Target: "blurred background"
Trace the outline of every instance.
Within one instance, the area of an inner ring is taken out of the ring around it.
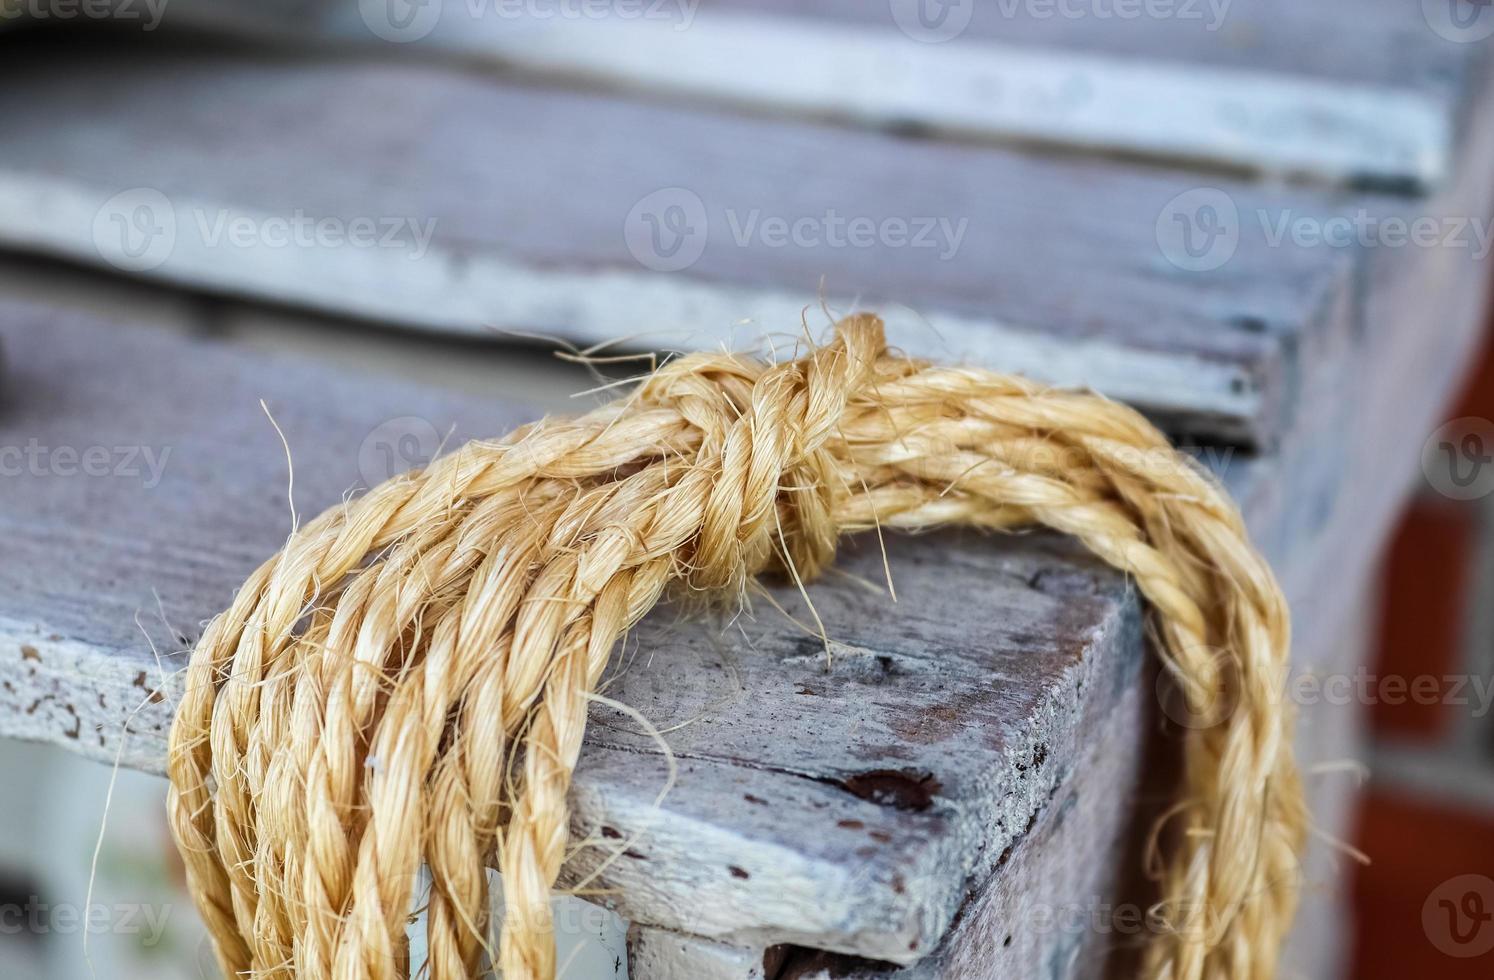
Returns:
[[[1351,603],[1365,632],[1364,654],[1318,694],[1344,711],[1338,755],[1343,927],[1324,977],[1489,977],[1494,966],[1494,493],[1494,361],[1484,340],[1494,154],[1487,140],[1494,7],[1469,0],[1289,3],[1284,0],[722,0],[0,0],[0,299],[121,319],[150,329],[570,412],[599,377],[551,354],[558,344],[636,350],[713,346],[827,321],[820,313],[870,304],[886,314],[895,340],[919,354],[985,362],[1132,400],[1211,461],[1279,459],[1283,472],[1341,465],[1293,442],[1298,410],[1332,420],[1398,411],[1386,379],[1353,361],[1382,307],[1444,357],[1417,385],[1416,436],[1369,443],[1391,490],[1352,480],[1323,510],[1386,494],[1387,518],[1363,521],[1350,568],[1320,562],[1306,579],[1322,593],[1364,579]],[[162,814],[162,781],[52,746],[0,738],[0,977],[198,978],[215,974]],[[621,934],[612,923],[573,977],[608,976]],[[1383,214],[1437,219],[1424,244],[1396,245]],[[435,430],[398,443],[394,471],[430,458]],[[1439,341],[1433,323],[1468,322],[1466,339]],[[25,700],[0,704],[19,718],[54,708]],[[1376,291],[1399,275],[1395,300]]]

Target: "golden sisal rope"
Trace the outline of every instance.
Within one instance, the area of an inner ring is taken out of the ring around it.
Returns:
[[[981,369],[933,366],[888,352],[879,319],[862,313],[839,322],[832,342],[777,365],[729,354],[694,354],[661,366],[628,396],[576,418],[544,419],[497,441],[477,441],[320,515],[252,575],[196,646],[169,745],[170,814],[192,887],[226,976],[383,979],[408,975],[407,922],[422,861],[431,875],[427,928],[429,976],[443,980],[474,977],[486,956],[488,863],[504,873],[505,920],[496,961],[507,980],[550,980],[556,970],[549,898],[567,852],[567,789],[582,742],[589,700],[616,641],[673,587],[742,599],[758,574],[776,569],[807,579],[831,562],[840,535],[861,529],[1046,526],[1073,536],[1135,581],[1152,608],[1163,660],[1192,709],[1228,704],[1227,716],[1184,732],[1182,785],[1167,820],[1155,933],[1144,954],[1149,977],[1271,977],[1293,914],[1307,817],[1291,749],[1291,719],[1279,695],[1287,667],[1290,625],[1281,592],[1225,494],[1136,411],[1091,394],[1061,391]]]

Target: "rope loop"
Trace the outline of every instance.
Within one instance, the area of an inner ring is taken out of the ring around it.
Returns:
[[[551,980],[556,968],[549,896],[567,855],[567,792],[582,742],[588,703],[617,640],[670,590],[741,600],[760,573],[779,571],[806,582],[829,564],[844,532],[964,525],[1003,530],[1039,524],[1073,536],[1133,579],[1151,607],[1161,657],[1190,710],[1210,715],[1182,732],[1183,782],[1157,838],[1158,928],[1145,952],[1148,977],[1270,977],[1294,911],[1306,813],[1291,749],[1291,716],[1282,699],[1290,631],[1280,591],[1223,491],[1129,407],[979,369],[934,367],[887,351],[880,319],[860,313],[839,322],[833,341],[777,364],[716,352],[669,361],[624,398],[576,418],[537,421],[497,441],[477,441],[320,515],[255,572],[196,645],[171,737],[169,811],[191,888],[227,977],[394,980],[410,974],[406,923],[422,865],[429,869],[426,948],[431,978],[465,980],[494,962],[509,980]],[[499,950],[488,949],[487,864],[504,872],[504,922]]]

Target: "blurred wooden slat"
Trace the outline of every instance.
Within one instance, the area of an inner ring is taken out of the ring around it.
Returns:
[[[11,307],[0,320],[10,360],[1,443],[42,445],[174,447],[161,483],[149,488],[139,479],[19,480],[4,512],[8,548],[3,585],[5,733],[52,741],[96,757],[157,770],[172,698],[170,651],[189,643],[194,624],[227,604],[232,588],[282,537],[288,522],[279,444],[257,414],[257,398],[266,395],[297,456],[300,510],[309,514],[360,480],[358,452],[389,418],[414,416],[455,438],[502,431],[521,410],[368,378],[359,368],[316,369],[209,345],[153,344],[114,325],[71,321],[50,311]],[[623,673],[613,691],[655,720],[696,720],[672,735],[686,772],[662,814],[653,805],[664,772],[647,740],[599,714],[577,790],[578,832],[642,829],[657,849],[607,869],[622,911],[639,922],[748,945],[784,942],[905,961],[895,942],[933,942],[960,903],[955,880],[982,873],[984,857],[942,848],[947,824],[845,798],[845,774],[857,771],[822,735],[829,721],[865,734],[891,727],[856,660],[842,656],[839,671],[821,675],[798,633],[768,624],[748,641],[654,624],[639,635],[656,658]],[[1442,248],[1355,254],[1373,304],[1350,322],[1358,342],[1335,351],[1270,458],[1214,455],[1293,600],[1301,666],[1335,662],[1342,608],[1353,600],[1346,570],[1367,568],[1415,466],[1415,455],[1471,346],[1486,285],[1466,251]],[[1003,764],[981,751],[913,755],[957,795],[963,813],[988,814],[1016,805],[1042,824],[1051,813],[1044,794],[1061,785],[1088,798],[1088,779],[1024,766],[1021,738],[1099,730],[1081,716],[1027,714],[1051,695],[1079,712],[1104,707],[1065,692],[1075,670],[1118,670],[1123,661],[1105,626],[1089,644],[1043,616],[1075,608],[1072,594],[1049,606],[1030,586],[1072,582],[1084,559],[1029,543],[936,541],[931,579],[917,572],[922,543],[898,541],[895,571],[907,602],[891,608],[852,586],[828,581],[815,593],[818,607],[844,625],[836,639],[915,664],[965,648],[989,650],[998,660],[972,663],[965,684],[984,692],[993,673],[1007,673],[996,714],[970,713],[966,732],[1022,731],[995,756],[1012,762],[994,786],[986,781]],[[1081,808],[1089,865],[1069,837],[1039,835],[1001,875],[1004,894],[1065,897],[1061,867],[1097,869],[1117,830]],[[895,841],[897,874],[918,874],[916,890],[879,859],[802,833],[811,813],[858,821]],[[1477,167],[1463,167],[1463,180],[1423,206],[1445,214],[1487,213],[1490,198]],[[908,747],[895,740],[850,750],[855,767],[905,768]],[[1117,755],[1090,771],[1114,777],[1137,743],[1119,734],[1105,743]],[[1473,162],[1490,157],[1494,120],[1482,121],[1466,151]],[[734,854],[749,864],[701,868],[686,855]],[[849,565],[875,580],[878,557],[865,551]],[[1049,754],[1059,770],[1077,758],[1075,745]],[[802,738],[781,738],[791,723],[813,728]],[[1108,600],[1122,617],[1131,600],[1117,593]],[[971,628],[998,646],[970,646]],[[145,635],[169,658],[159,667]],[[803,685],[827,701],[790,693]],[[1023,819],[1002,816],[1006,835]],[[128,743],[115,741],[132,714]],[[886,696],[920,702],[899,687]]]
[[[1027,840],[1028,826],[1049,827],[1062,794],[1111,799],[1127,785],[1119,762],[1137,757],[1144,703],[1136,701],[1134,596],[1092,562],[1041,537],[998,541],[941,537],[890,543],[902,601],[893,606],[848,579],[816,585],[815,604],[844,648],[827,673],[817,643],[768,613],[739,634],[651,619],[636,637],[649,658],[623,653],[609,692],[667,729],[683,772],[661,811],[654,801],[666,773],[655,746],[623,717],[598,708],[576,787],[577,834],[641,834],[635,856],[610,863],[603,878],[624,915],[645,924],[745,945],[793,943],[907,963],[941,936],[972,880],[983,881],[1007,846]],[[523,410],[488,398],[452,396],[343,368],[307,366],[204,341],[161,340],[126,327],[12,305],[0,317],[11,360],[0,445],[152,447],[136,472],[89,478],[53,474],[14,481],[2,515],[8,560],[0,568],[0,734],[51,741],[93,757],[158,771],[183,649],[251,567],[276,547],[289,525],[282,448],[256,404],[264,396],[289,440],[297,466],[298,511],[309,514],[372,478],[401,432],[427,432],[419,450],[450,429],[453,440],[505,430]],[[1289,433],[1285,458],[1216,457],[1294,598],[1301,659],[1334,651],[1334,593],[1321,576],[1364,567],[1400,497],[1408,439],[1425,426],[1473,331],[1428,309],[1418,331],[1381,331],[1316,407],[1312,425]],[[1120,808],[1073,808],[1064,834],[1043,831],[1001,868],[1001,895],[1069,901],[1074,888],[1109,887],[1062,870],[1108,873]],[[859,772],[931,772],[942,787],[927,811],[869,804],[848,791]],[[849,553],[846,568],[870,581],[879,577],[880,553],[867,547]],[[1374,412],[1357,411],[1345,385],[1356,377],[1375,387]],[[1073,954],[1056,934],[1023,939],[1034,955]],[[853,820],[883,848],[837,832],[805,833]],[[607,853],[583,850],[571,873],[582,875]],[[1122,727],[1098,743],[1088,736],[1112,721]],[[791,588],[776,597],[792,612],[801,602]],[[1108,753],[1086,768],[1077,761],[1095,750]],[[928,718],[948,716],[949,728],[929,729]],[[165,460],[157,483],[148,459]]]
[[[495,328],[644,347],[707,347],[796,330],[803,312],[820,324],[819,303],[882,307],[897,343],[912,353],[1018,370],[1055,383],[1087,385],[1145,408],[1176,433],[1268,446],[1286,429],[1298,389],[1344,344],[1350,261],[1345,250],[1272,242],[1270,219],[1322,214],[1321,197],[1088,160],[1048,160],[1015,153],[657,106],[605,96],[520,87],[420,64],[326,62],[146,47],[150,57],[108,46],[75,63],[41,47],[17,54],[10,97],[0,107],[0,233],[10,245],[110,265],[166,282],[308,306],[393,323],[480,333]],[[391,248],[268,242],[292,220],[399,227]],[[1180,225],[1201,245],[1204,272],[1183,252]],[[1217,214],[1228,237],[1211,240],[1202,224]],[[851,220],[891,231],[848,231]]]
[[[1417,4],[1388,0],[1304,4],[1281,0],[1197,0],[1125,5],[1102,0],[891,1],[717,0],[624,0],[586,5],[557,3],[298,3],[287,8],[228,0],[182,0],[173,13],[201,26],[367,45],[387,42],[406,53],[493,62],[506,67],[646,90],[665,99],[712,100],[765,112],[795,112],[885,126],[912,126],[983,139],[1030,141],[1213,163],[1271,173],[1386,186],[1434,185],[1447,176],[1466,65],[1480,55],[1476,46],[1447,40]]]
[[[1309,4],[1286,0],[1164,0],[1113,3],[1108,0],[980,0],[946,3],[862,3],[857,0],[705,0],[704,9],[720,8],[747,14],[815,19],[825,23],[887,28],[946,20],[959,33],[950,43],[995,41],[1046,50],[1108,56],[1181,67],[1210,66],[1328,82],[1447,95],[1464,57],[1476,57],[1477,43],[1458,47],[1434,29],[1420,2],[1396,0],[1322,0]],[[1480,25],[1477,1],[1453,0],[1459,15]],[[928,36],[921,26],[912,26],[915,35]]]
[[[1214,455],[1293,599],[1301,669],[1346,669],[1343,623],[1414,466],[1414,454],[1470,347],[1487,286],[1480,257],[1454,247],[1275,248],[1260,238],[1255,213],[1488,220],[1492,142],[1486,75],[1466,71],[1473,54],[1430,73],[1414,34],[1371,33],[1394,21],[1377,2],[1342,24],[1348,44],[1303,61],[1301,74],[1437,99],[1452,85],[1472,126],[1428,197],[1268,191],[1216,178],[763,121],[480,81],[436,66],[277,61],[153,49],[149,67],[105,50],[87,68],[54,66],[57,48],[20,54],[18,91],[1,108],[0,213],[11,243],[93,261],[129,261],[109,232],[151,198],[111,195],[147,186],[163,194],[176,225],[177,247],[148,277],[409,324],[471,331],[486,322],[597,339],[662,324],[679,343],[717,343],[744,309],[758,318],[740,337],[794,323],[810,278],[829,272],[828,294],[913,301],[943,337],[911,332],[904,346],[1090,383],[1147,406],[1179,430],[1271,447],[1264,459]],[[817,586],[816,603],[848,650],[825,674],[801,635],[772,618],[749,624],[747,637],[650,620],[637,639],[654,657],[630,660],[609,691],[667,728],[684,776],[661,810],[653,802],[665,772],[654,746],[619,716],[598,708],[576,787],[577,833],[645,832],[635,853],[609,865],[602,882],[639,924],[737,944],[748,952],[691,947],[750,977],[763,944],[794,943],[908,963],[928,951],[958,911],[962,925],[935,956],[894,976],[918,977],[1001,936],[986,933],[1040,902],[1108,892],[1125,820],[1094,801],[1129,795],[1149,691],[1137,685],[1134,596],[1091,562],[1044,539],[1018,541],[895,541],[896,608],[842,581]],[[146,342],[117,326],[9,306],[0,315],[11,374],[1,382],[0,444],[171,448],[159,485],[134,477],[9,480],[0,582],[0,731],[158,770],[180,648],[286,531],[283,459],[256,406],[264,394],[293,442],[303,515],[361,480],[358,447],[390,443],[383,422],[461,437],[503,431],[523,409],[374,379],[355,368],[315,369],[210,343]],[[812,216],[830,204],[843,215],[968,217],[971,230],[951,262],[930,262],[914,251],[738,246],[718,214]],[[313,219],[438,219],[426,259],[380,249],[190,246],[207,224],[239,214],[258,224],[299,211]],[[621,232],[631,207],[666,181],[692,189],[712,220],[699,261],[679,274],[643,268]],[[1239,252],[1217,270],[1188,274],[1165,262],[1156,227],[1175,194],[1217,183],[1244,218]],[[1027,977],[1038,962],[1083,977],[1102,940],[1049,933],[1013,940],[1021,957],[981,971]],[[855,774],[892,769],[934,773],[941,786],[928,810],[908,812],[854,797]],[[1299,747],[1305,764],[1343,757],[1351,726],[1308,716]],[[1158,27],[1126,52],[1063,30],[1085,56],[1145,56],[1167,32]],[[1232,62],[1274,72],[1284,68],[1280,34]],[[942,711],[953,719],[947,740],[929,746],[908,735]],[[1319,786],[1319,815],[1342,821],[1343,792]],[[1295,58],[1330,36],[1332,16],[1316,18]],[[1327,953],[1299,948],[1292,963],[1317,976]],[[1410,185],[1368,170],[1354,182],[1405,192]],[[881,558],[863,550],[848,567],[875,580]],[[1031,25],[1001,41],[1026,44],[1049,28]],[[573,876],[607,856],[583,851]],[[1175,61],[1207,60],[1178,43]]]

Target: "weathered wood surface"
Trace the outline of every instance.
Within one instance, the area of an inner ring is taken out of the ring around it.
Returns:
[[[920,979],[956,962],[984,977],[990,941],[1021,954],[1004,961],[1015,976],[1041,962],[1057,976],[1088,976],[1104,939],[1087,930],[1002,931],[1032,921],[1033,903],[1102,900],[1124,822],[1098,802],[1134,791],[1123,763],[1135,759],[1146,688],[1120,684],[1106,714],[1094,676],[1126,677],[1134,600],[1078,555],[1038,542],[896,541],[894,569],[904,601],[895,608],[847,582],[827,581],[814,595],[843,648],[831,674],[819,672],[809,642],[766,610],[743,634],[652,621],[610,691],[667,729],[680,754],[683,780],[658,811],[651,807],[665,772],[654,747],[625,719],[599,708],[577,788],[578,835],[633,845],[605,871],[621,909],[641,923],[642,948],[665,949],[661,926],[739,944],[728,949],[686,936],[691,949],[660,954],[660,970],[712,962],[724,980],[751,977],[763,946],[787,942],[907,962],[945,936],[936,952],[901,975]],[[374,448],[418,454],[451,421],[457,438],[506,428],[522,410],[379,382],[377,412],[356,372],[302,370],[200,344],[189,359],[178,344],[127,343],[87,324],[51,326],[51,314],[7,312],[0,319],[0,345],[9,346],[10,376],[1,382],[0,446],[135,446],[175,447],[155,487],[143,457],[141,477],[8,479],[0,587],[0,725],[112,760],[124,719],[139,704],[125,763],[157,768],[177,658],[158,667],[142,637],[148,632],[166,654],[184,644],[162,620],[191,635],[254,563],[278,545],[288,523],[280,445],[257,409],[263,394],[292,441],[303,515],[360,480],[357,447],[373,432]],[[1272,427],[1277,451],[1265,460],[1215,456],[1294,600],[1300,664],[1343,664],[1345,611],[1356,601],[1345,570],[1367,565],[1415,469],[1415,454],[1468,353],[1486,286],[1473,252],[1450,247],[1318,249],[1299,250],[1294,259],[1344,267],[1317,329],[1287,341],[1291,400]],[[1306,198],[1305,208],[1371,208],[1376,215],[1487,218],[1491,119],[1475,112],[1455,178],[1429,198]],[[867,767],[935,774],[942,786],[927,810],[906,812],[854,797]],[[944,745],[910,745],[895,729],[896,700],[969,694]],[[1353,742],[1345,727],[1308,722],[1302,747],[1305,761],[1341,758]],[[1239,276],[1238,257],[1219,275],[1169,278],[1166,291],[1205,295]],[[1052,739],[1044,766],[1020,768],[1035,733],[1088,731],[1083,742]],[[1100,593],[1080,601],[1042,593],[1056,578]],[[957,677],[933,693],[916,685],[953,661]],[[914,567],[929,556],[966,570],[953,579]],[[869,844],[848,826],[811,841],[805,829],[859,820]],[[850,564],[875,581],[881,559],[865,549]],[[1341,823],[1343,794],[1325,793],[1318,810]],[[1077,163],[1049,185],[1055,194],[1091,170]],[[999,628],[972,642],[970,616],[987,615]],[[786,951],[803,976],[814,976],[814,954]],[[1245,216],[1262,200],[1225,183]],[[394,105],[439,115],[441,107],[406,95]],[[56,145],[35,156],[35,172],[54,173]],[[583,852],[573,875],[609,858],[607,850]],[[426,419],[378,433],[378,423],[398,414]],[[93,135],[123,154],[102,113]],[[1107,219],[1072,235],[1108,235],[1114,212]],[[163,130],[144,128],[138,138],[159,148]],[[884,678],[883,658],[914,669]],[[268,168],[260,193],[290,172]],[[373,144],[333,140],[354,156]],[[1146,308],[1123,298],[1126,323]],[[1304,929],[1330,921],[1308,907]],[[62,146],[70,165],[90,147]],[[407,175],[392,166],[379,177],[396,184]],[[921,620],[945,601],[944,623]],[[949,581],[971,583],[972,593],[950,594]],[[1129,249],[1145,239],[1122,232],[1117,239]],[[1314,977],[1313,956],[1293,959]],[[187,466],[177,497],[167,486]]]
[[[1319,391],[1304,415],[1315,423],[1289,435],[1279,456],[1226,469],[1257,535],[1284,580],[1294,609],[1294,678],[1352,676],[1365,665],[1375,556],[1408,488],[1417,477],[1416,451],[1441,417],[1446,399],[1469,367],[1487,304],[1488,282],[1467,254],[1455,249],[1425,249],[1376,257],[1358,327],[1366,344],[1344,365],[1338,383]],[[985,889],[977,889],[940,947],[927,960],[896,972],[800,954],[803,980],[844,977],[860,980],[928,980],[953,977],[1095,976],[1097,958],[1137,937],[1138,909],[1124,904],[1125,892],[1087,883],[1085,875],[1103,875],[1104,849],[1130,844],[1109,812],[1090,812],[1081,804],[1137,791],[1124,772],[1127,755],[1112,754],[1092,773],[1081,764],[1059,794],[1074,793],[1072,806],[1046,808]],[[1364,705],[1319,699],[1299,704],[1298,757],[1309,774],[1307,785],[1317,831],[1305,868],[1307,888],[1283,975],[1318,977],[1339,975],[1345,932],[1340,877],[1348,859],[1330,841],[1351,839],[1356,776],[1349,764],[1364,758],[1361,736]],[[1484,171],[1473,167],[1437,196],[1402,213],[1486,216],[1494,212]],[[1467,150],[1471,159],[1487,159],[1494,150],[1494,118],[1475,126]],[[1108,735],[1096,741],[1135,745],[1139,730],[1127,736]]]
[[[759,948],[744,948],[715,943],[695,937],[635,925],[628,934],[629,977],[639,980],[766,980],[779,980],[780,958]]]
[[[722,116],[601,95],[528,88],[421,64],[317,61],[159,48],[146,60],[107,46],[78,63],[42,46],[14,55],[12,94],[0,107],[0,241],[193,287],[260,296],[388,322],[475,332],[504,328],[643,347],[708,347],[793,329],[807,308],[814,323],[821,292],[834,308],[882,306],[900,346],[916,354],[988,363],[1064,384],[1084,384],[1152,411],[1174,431],[1267,446],[1286,428],[1299,392],[1347,339],[1336,333],[1350,285],[1346,250],[1272,242],[1268,216],[1321,214],[1323,197],[1089,160],[1040,159],[1006,150],[907,140],[798,123]],[[346,231],[360,220],[395,229],[392,247],[284,243],[295,217]],[[1239,235],[1209,250],[1216,217]]]
[[[175,446],[159,486],[147,490],[137,478],[10,481],[29,503],[7,506],[6,633],[18,649],[6,675],[8,733],[43,738],[112,759],[123,719],[143,703],[124,762],[158,768],[161,736],[170,713],[170,662],[157,669],[134,618],[165,652],[183,646],[162,618],[191,636],[195,623],[222,606],[248,567],[276,546],[288,525],[279,442],[258,415],[257,398],[265,394],[299,457],[300,510],[308,513],[360,480],[357,447],[387,417],[417,415],[415,453],[451,420],[461,424],[454,437],[497,431],[514,420],[498,407],[381,382],[372,395],[358,373],[315,371],[236,356],[205,342],[186,347],[112,335],[99,326],[52,324],[46,311],[8,312],[2,341],[10,353],[5,422],[7,445],[43,431],[39,445],[138,445]],[[711,714],[671,736],[748,749],[771,742],[775,768],[761,769],[686,749],[683,780],[660,815],[650,808],[664,771],[642,772],[650,743],[599,715],[578,789],[578,833],[643,828],[658,849],[649,860],[619,858],[608,869],[624,911],[638,920],[757,945],[786,941],[895,959],[888,937],[936,938],[957,897],[924,894],[899,906],[889,865],[846,863],[835,841],[809,842],[788,813],[826,812],[890,835],[905,849],[891,865],[902,876],[933,868],[976,875],[980,868],[909,844],[930,838],[929,813],[904,813],[856,800],[832,784],[804,777],[797,767],[836,756],[781,742],[782,717],[712,731]],[[1472,338],[1472,324],[1450,313],[1469,308],[1479,289],[1465,285],[1401,324],[1360,323],[1371,342],[1343,366],[1342,383],[1322,392],[1308,425],[1288,435],[1284,460],[1216,457],[1293,593],[1298,612],[1299,652],[1324,647],[1336,589],[1322,589],[1322,575],[1366,559],[1399,498],[1403,481],[1386,472],[1386,453],[1420,441]],[[666,727],[720,701],[736,717],[761,690],[741,665],[767,650],[792,663],[774,665],[765,690],[823,683],[804,637],[779,625],[771,638],[747,644],[703,630],[673,645],[643,633],[644,648],[678,654],[635,659],[614,690]],[[952,581],[1049,579],[1056,558],[1002,542],[959,552],[973,569]],[[849,586],[827,583],[816,595],[822,611],[856,629],[879,630],[879,612],[900,623],[914,602],[902,558],[895,565],[906,600],[894,610]],[[859,710],[866,661],[843,650],[833,713],[816,700],[812,731],[821,730],[826,716]],[[699,871],[701,843],[748,863]],[[1037,860],[1032,875],[1010,871],[1000,880],[1019,892],[1053,871]],[[1368,413],[1351,396],[1356,378],[1380,393]],[[984,595],[945,615],[945,631],[990,597]],[[1018,792],[1015,808],[1032,819],[1049,810]],[[639,865],[694,869],[672,882]],[[1062,634],[1046,620],[1020,641]],[[847,895],[874,920],[844,918]],[[412,430],[408,422],[376,436],[374,446]],[[175,501],[159,496],[172,476],[183,481]],[[875,580],[880,562],[863,553],[862,572]],[[876,649],[854,633],[836,633],[844,643]],[[913,629],[938,638],[940,625],[915,623]],[[1019,784],[1040,796],[1043,775]],[[1449,261],[1448,255],[1419,253],[1422,262]],[[932,907],[934,926],[912,925]],[[747,795],[774,803],[748,806]],[[384,399],[370,415],[368,397]]]
[[[1356,330],[1364,342],[1341,366],[1336,380],[1314,391],[1299,417],[1307,423],[1286,437],[1274,456],[1227,467],[1226,474],[1260,544],[1271,559],[1290,597],[1294,616],[1294,677],[1352,676],[1366,664],[1375,560],[1408,489],[1420,478],[1417,455],[1469,368],[1488,314],[1488,263],[1461,247],[1368,250]],[[1103,821],[1092,822],[1085,845],[1043,835],[1045,816],[1016,849],[1006,871],[965,914],[930,961],[890,976],[910,980],[941,976],[931,964],[980,963],[966,972],[973,977],[1022,977],[1037,962],[1053,976],[1089,977],[1094,948],[1115,942],[1111,898],[1103,889],[1067,891],[1068,917],[1024,914],[1023,895],[1044,895],[1048,880],[1083,873],[1105,834]],[[1299,705],[1298,757],[1309,774],[1307,785],[1316,827],[1325,837],[1314,841],[1305,870],[1307,889],[1283,975],[1322,977],[1336,975],[1345,931],[1339,880],[1347,858],[1329,842],[1352,839],[1356,776],[1346,764],[1362,760],[1363,705],[1319,700]],[[1494,158],[1494,115],[1484,113],[1468,131],[1458,176],[1434,196],[1422,201],[1366,201],[1385,216],[1494,220],[1494,196],[1486,161]],[[1037,958],[1005,958],[1003,936],[1015,926],[1050,938]],[[1477,105],[1494,97],[1494,78],[1480,78]],[[853,971],[839,975],[871,980],[889,974]],[[1071,783],[1082,800],[1090,787],[1078,777]]]
[[[827,670],[821,643],[767,608],[730,628],[678,623],[668,610],[650,619],[619,654],[605,691],[666,729],[680,779],[659,807],[666,771],[656,745],[626,716],[597,707],[574,791],[577,836],[596,842],[571,864],[570,881],[606,864],[598,880],[631,920],[738,943],[795,943],[907,963],[934,945],[961,903],[968,877],[986,875],[1066,777],[1082,741],[1130,685],[1141,651],[1138,604],[1123,579],[1050,539],[937,536],[890,543],[900,603],[851,578],[835,576],[815,588],[815,605],[836,639],[834,667]],[[257,401],[264,397],[297,460],[296,501],[302,515],[326,507],[385,463],[376,449],[431,429],[392,420],[416,416],[456,439],[506,429],[518,413],[500,401],[454,398],[399,385],[367,386],[359,374],[305,368],[196,341],[8,306],[2,332],[11,354],[0,445],[37,448],[25,474],[6,477],[5,562],[0,568],[0,734],[52,741],[98,759],[159,771],[183,650],[251,568],[278,545],[290,525],[283,452]],[[876,582],[881,553],[865,540],[843,562],[846,572]],[[165,466],[135,475],[122,453],[139,445]],[[115,465],[107,475],[72,471],[101,446]],[[800,622],[809,615],[791,588],[775,596]]]
[[[1065,1],[973,3],[721,0],[713,3],[620,1],[587,5],[434,3],[411,9],[377,4],[246,4],[240,0],[186,0],[172,13],[195,26],[371,46],[386,40],[406,53],[492,61],[509,68],[643,90],[666,99],[700,100],[967,136],[1117,150],[1345,182],[1436,184],[1451,160],[1461,67],[1475,51],[1441,36],[1416,4],[1392,0],[1306,4],[1277,0],[1191,0],[1149,5]]]
[[[1032,977],[1089,978],[1124,974],[1111,959],[1144,941],[1150,933],[1139,904],[1126,888],[1139,874],[1140,843],[1156,802],[1140,797],[1143,769],[1159,764],[1160,753],[1148,757],[1146,731],[1159,723],[1150,694],[1155,688],[1155,672],[1147,670],[1144,683],[1132,683],[1104,717],[1096,718],[1076,752],[1071,773],[1016,843],[984,880],[972,884],[967,902],[939,948],[917,964],[892,975],[899,980],[944,980],[969,977],[985,980],[1027,980]],[[804,971],[805,980],[819,976],[886,977],[873,967],[831,972]],[[1116,745],[1127,745],[1130,751],[1116,752]]]
[[[1151,815],[1164,805],[1156,796],[1162,787],[1136,771],[1157,761],[1107,750],[1106,744],[1134,745],[1155,722],[1146,706],[1124,699],[1102,729],[1093,733],[1074,773],[987,883],[976,889],[938,950],[919,963],[892,972],[873,964],[796,953],[793,958],[805,968],[789,975],[798,980],[1014,980],[1135,976],[1133,955],[1154,931],[1147,918],[1148,893],[1126,886],[1144,842]],[[1318,838],[1311,841],[1304,867],[1305,890],[1294,934],[1279,975],[1323,980],[1343,975],[1343,953],[1348,931],[1342,892],[1343,868],[1351,860],[1334,842],[1352,840],[1358,777],[1351,765],[1362,756],[1362,705],[1319,701],[1299,706],[1298,757],[1308,774],[1306,785]],[[1375,578],[1372,567],[1355,568],[1340,585],[1351,599],[1336,611],[1337,621],[1317,625],[1334,633],[1330,644],[1295,651],[1310,658],[1296,667],[1296,676],[1353,676],[1370,654],[1372,616],[1366,606]],[[727,972],[721,980],[748,976]]]

